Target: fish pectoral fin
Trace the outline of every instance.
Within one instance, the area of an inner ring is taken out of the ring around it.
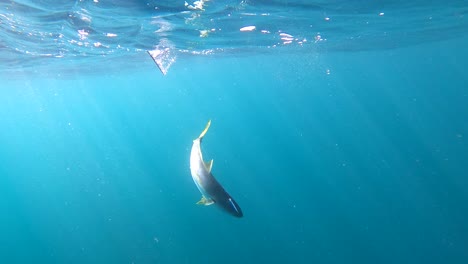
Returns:
[[[204,196],[201,197],[203,198],[199,199],[201,200],[196,203],[199,205],[204,205],[206,206],[214,204],[214,201],[211,199],[209,199]]]
[[[211,172],[213,164],[213,159],[208,162],[205,162],[205,167],[209,173],[210,172]]]

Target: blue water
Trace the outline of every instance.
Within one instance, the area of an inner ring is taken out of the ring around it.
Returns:
[[[167,37],[176,61],[163,76],[144,50],[154,48],[160,39],[144,44],[155,30],[144,31],[145,13],[150,18],[156,16],[155,1],[97,2],[113,12],[104,13],[93,1],[78,1],[69,7],[94,17],[121,18],[108,21],[108,28],[123,18],[140,25],[141,30],[133,35],[111,40],[107,53],[97,54],[94,45],[79,47],[69,40],[80,36],[66,33],[78,30],[83,25],[60,23],[60,18],[25,16],[20,3],[46,13],[53,8],[44,1],[1,2],[0,25],[5,29],[18,21],[5,18],[23,17],[32,32],[52,32],[58,24],[65,42],[49,40],[22,43],[26,35],[3,31],[0,46],[1,67],[0,80],[0,263],[461,263],[468,263],[468,64],[466,5],[461,1],[427,4],[417,2],[413,5],[384,2],[378,7],[359,0],[354,7],[345,2],[319,3],[277,1],[239,2],[214,2],[206,22],[226,11],[267,13],[276,18],[297,19],[297,26],[311,11],[324,28],[291,33],[302,37],[289,44],[282,43],[275,28],[283,28],[289,34],[296,24],[272,20],[272,39],[250,37],[234,43],[222,36],[204,39],[194,48],[187,39],[199,40],[199,33],[187,36],[193,25],[186,24],[184,15],[193,16],[180,4],[173,8],[164,0],[164,17],[175,26]],[[242,207],[244,218],[235,218],[212,206],[205,207],[196,205],[201,196],[190,175],[189,157],[192,140],[198,136],[209,118],[213,122],[203,142],[204,159],[214,159],[213,174]],[[388,24],[377,24],[370,30],[359,27],[361,19],[388,19]],[[432,14],[437,23],[413,28],[410,21],[423,21]],[[236,27],[235,34],[251,33],[263,36],[259,31],[239,33],[239,28],[261,22],[255,19]],[[88,28],[92,32],[104,32],[105,20]],[[67,1],[56,1],[54,8],[67,10]],[[44,50],[56,50],[61,56],[44,56]],[[361,34],[364,40],[351,40],[350,35]],[[325,40],[313,41],[319,30]],[[118,43],[126,49],[113,49]],[[347,32],[350,21],[356,22]],[[304,37],[311,41],[299,44]]]

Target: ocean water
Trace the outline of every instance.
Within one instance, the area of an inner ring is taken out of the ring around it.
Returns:
[[[204,1],[203,10],[192,10],[181,1],[15,1],[0,1],[0,263],[380,263],[468,263],[468,29],[466,1],[289,1]],[[215,207],[195,205],[201,197],[190,175],[189,160],[191,144],[211,118],[212,124],[203,142],[204,159],[214,159],[213,174],[239,204],[245,216],[237,219]],[[147,51],[162,52],[155,60],[167,71],[164,76]]]

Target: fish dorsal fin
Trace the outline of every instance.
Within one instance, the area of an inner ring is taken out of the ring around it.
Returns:
[[[207,162],[205,162],[205,166],[208,172],[211,172],[213,164],[213,159]]]
[[[203,205],[208,206],[214,204],[214,201],[211,199],[209,199],[204,196],[201,197],[203,198],[199,199],[201,200],[196,203],[199,205]]]

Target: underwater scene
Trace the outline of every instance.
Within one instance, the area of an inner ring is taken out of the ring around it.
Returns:
[[[0,2],[0,263],[205,263],[334,263],[468,263],[468,2],[459,0],[412,1],[202,0],[198,1],[140,0],[17,0]]]

